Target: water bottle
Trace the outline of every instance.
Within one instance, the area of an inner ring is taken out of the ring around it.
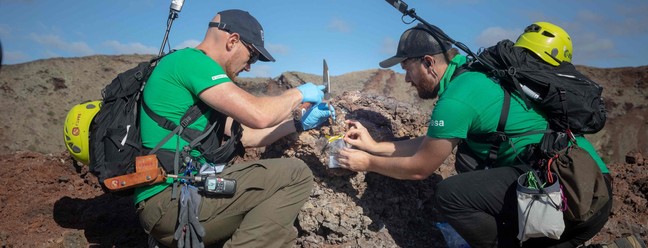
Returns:
[[[443,235],[447,245],[450,248],[468,248],[470,247],[467,243],[452,227],[449,223],[445,222],[438,222],[434,224],[436,225],[436,227],[440,230]]]

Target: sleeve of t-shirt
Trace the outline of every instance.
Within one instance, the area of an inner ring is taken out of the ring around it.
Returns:
[[[432,112],[431,119],[428,127],[427,136],[433,138],[441,138],[445,139],[454,138],[458,138],[463,139],[467,137],[468,131],[476,114],[476,110],[462,101],[450,98],[451,99],[440,99]]]
[[[232,81],[226,74],[222,67],[212,60],[210,59],[208,60],[202,61],[202,63],[193,63],[190,68],[185,68],[192,73],[185,73],[181,74],[184,78],[180,81],[186,83],[185,87],[190,90],[193,94],[197,96],[203,91],[213,86],[223,83]]]

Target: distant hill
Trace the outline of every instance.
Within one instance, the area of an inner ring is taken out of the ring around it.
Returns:
[[[19,150],[28,150],[46,153],[59,152],[65,150],[62,138],[63,122],[69,109],[76,104],[85,101],[101,99],[101,91],[117,74],[134,66],[139,62],[150,59],[152,55],[129,55],[107,56],[100,55],[87,57],[46,59],[15,65],[4,65],[0,74],[0,108],[2,124],[0,126],[0,143],[3,147],[1,154]],[[604,69],[591,67],[577,66],[581,71],[605,87],[604,94],[607,104],[610,119],[605,129],[592,137],[596,146],[607,160],[620,161],[628,150],[637,149],[648,154],[648,66]],[[387,69],[375,69],[354,72],[332,77],[332,95],[336,96],[346,91],[359,91],[365,93],[395,98],[399,101],[417,106],[423,109],[431,109],[435,101],[418,99],[416,92],[404,79],[404,75]],[[297,72],[285,72],[274,78],[237,78],[237,84],[255,94],[275,94],[305,82],[322,83],[321,75],[316,75]]]

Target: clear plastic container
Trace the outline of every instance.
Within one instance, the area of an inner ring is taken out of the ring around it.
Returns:
[[[327,151],[329,160],[328,163],[328,167],[331,168],[340,168],[339,164],[338,163],[337,158],[339,154],[339,150],[343,148],[348,147],[346,143],[343,139],[343,135],[339,135],[337,136],[332,136],[332,137],[328,139],[328,147]]]

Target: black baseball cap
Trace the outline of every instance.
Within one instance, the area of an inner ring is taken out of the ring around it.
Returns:
[[[249,12],[237,9],[232,9],[219,12],[220,18],[220,22],[210,22],[208,27],[215,27],[231,33],[238,33],[243,41],[251,45],[260,53],[259,60],[267,62],[270,61],[274,62],[275,60],[264,47],[264,32],[261,25]]]
[[[388,68],[400,63],[409,58],[421,57],[425,55],[433,55],[445,52],[453,46],[449,41],[439,38],[442,44],[440,45],[434,37],[430,33],[429,29],[424,24],[418,24],[418,25],[407,30],[401,35],[397,50],[396,55],[379,63],[380,67],[384,68]]]

